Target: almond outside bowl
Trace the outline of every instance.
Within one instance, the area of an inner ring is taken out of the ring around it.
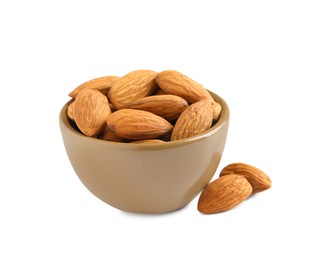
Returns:
[[[222,107],[222,112],[220,118],[212,128],[199,135],[181,140],[163,143],[145,144],[120,143],[101,140],[83,135],[74,128],[72,123],[67,116],[67,107],[70,102],[64,105],[59,116],[60,129],[67,154],[76,174],[89,191],[97,197],[111,206],[124,211],[138,213],[164,213],[176,210],[186,205],[196,197],[210,181],[214,175],[222,157],[228,130],[229,120],[229,109],[225,101],[217,95],[209,91],[213,97]]]

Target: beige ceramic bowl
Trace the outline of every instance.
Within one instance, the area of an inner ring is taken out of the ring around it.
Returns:
[[[142,213],[163,213],[173,211],[184,206],[194,199],[212,178],[222,157],[227,134],[229,118],[229,108],[223,99],[210,92],[214,99],[222,105],[222,113],[217,123],[205,133],[186,139],[166,143],[144,144],[118,143],[101,140],[85,136],[74,129],[67,117],[67,109],[68,103],[62,108],[59,119],[62,136],[69,159],[76,173],[84,185],[97,197],[108,204],[123,211]]]

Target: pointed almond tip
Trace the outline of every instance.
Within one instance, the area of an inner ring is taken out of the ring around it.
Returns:
[[[253,190],[252,187],[245,177],[239,175],[233,174],[220,177],[207,185],[200,195],[198,205],[198,210],[205,214],[213,214],[226,211],[236,206],[245,200],[251,195]]]

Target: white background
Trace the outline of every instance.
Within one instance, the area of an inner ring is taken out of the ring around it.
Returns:
[[[0,143],[1,154],[0,173],[0,259],[184,259],[188,257],[196,259],[292,259],[321,259],[321,217],[321,171],[322,53],[322,1],[274,1],[141,1],[0,1],[0,64],[1,112]],[[121,212],[98,200],[83,186],[72,169],[64,149],[58,123],[58,115],[61,108],[69,99],[67,95],[73,88],[87,80],[104,75],[122,75],[137,69],[165,70],[175,69],[189,76],[224,98],[230,106],[231,120],[225,151],[217,172],[227,164],[238,161],[252,164],[265,171],[273,181],[273,188],[249,199],[234,209],[217,215],[202,215],[197,210],[197,198],[180,211],[161,215],[144,215]]]

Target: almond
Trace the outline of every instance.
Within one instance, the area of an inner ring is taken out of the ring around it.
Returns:
[[[115,112],[110,115],[107,121],[108,128],[110,129],[118,136],[125,139],[136,140],[150,139],[154,139],[172,130],[173,126],[167,121],[161,117],[146,111],[130,109],[122,109]]]
[[[127,107],[130,103],[136,100],[150,95],[156,91],[157,87],[155,80],[158,73],[153,71],[147,70],[137,70],[129,73],[124,76],[117,81],[113,84],[110,91],[108,95],[110,101],[117,110]]]
[[[253,193],[255,193],[263,191],[269,189],[271,186],[271,180],[268,175],[259,169],[253,166],[243,163],[232,163],[223,168],[220,174],[220,176],[225,176],[231,174],[235,174],[243,176],[247,179],[252,186],[253,189]]]
[[[208,184],[202,192],[199,198],[198,205],[198,210],[205,214],[210,214],[222,212],[230,209],[234,207],[240,203],[245,200],[251,195],[252,191],[252,187],[245,177],[240,175],[232,174],[228,174],[230,175],[223,176]]]
[[[181,73],[177,71],[173,70],[167,70],[157,74],[156,81],[159,86],[162,90],[168,94],[171,94],[179,96],[183,98],[191,104],[201,100],[208,99],[213,99],[209,93],[202,85],[198,83]]]
[[[98,136],[99,139],[107,141],[120,142],[126,142],[128,141],[115,135],[115,133],[109,129],[108,128],[106,125],[104,132],[103,130],[103,133]]]
[[[213,108],[213,118],[214,120],[218,120],[220,116],[222,109],[221,105],[215,101],[212,102]]]
[[[75,103],[73,113],[75,121],[78,127],[82,133],[88,136],[95,136],[104,130],[105,125],[107,119],[111,112],[107,97],[97,90],[89,89],[82,89],[78,94],[75,100]]]
[[[98,90],[105,95],[107,95],[113,83],[119,79],[119,77],[115,76],[104,76],[102,77],[96,78],[88,81],[82,84],[77,87],[71,92],[69,94],[70,97],[75,98],[80,91],[84,89],[93,89]]]
[[[208,100],[203,100],[195,103],[189,106],[179,117],[173,129],[171,140],[172,141],[190,137],[201,133],[207,130],[211,127],[213,119],[213,108],[211,102]]]
[[[74,120],[74,107],[75,103],[73,100],[68,106],[67,110],[67,114],[68,118],[72,120],[73,122]]]
[[[164,141],[157,139],[145,139],[147,140],[141,140],[133,141],[130,143],[164,143]]]
[[[187,101],[180,97],[173,95],[155,95],[153,96],[145,97],[137,100],[131,103],[127,108],[142,110],[150,112],[160,116],[170,121],[178,118],[181,113],[185,110],[188,105]]]

